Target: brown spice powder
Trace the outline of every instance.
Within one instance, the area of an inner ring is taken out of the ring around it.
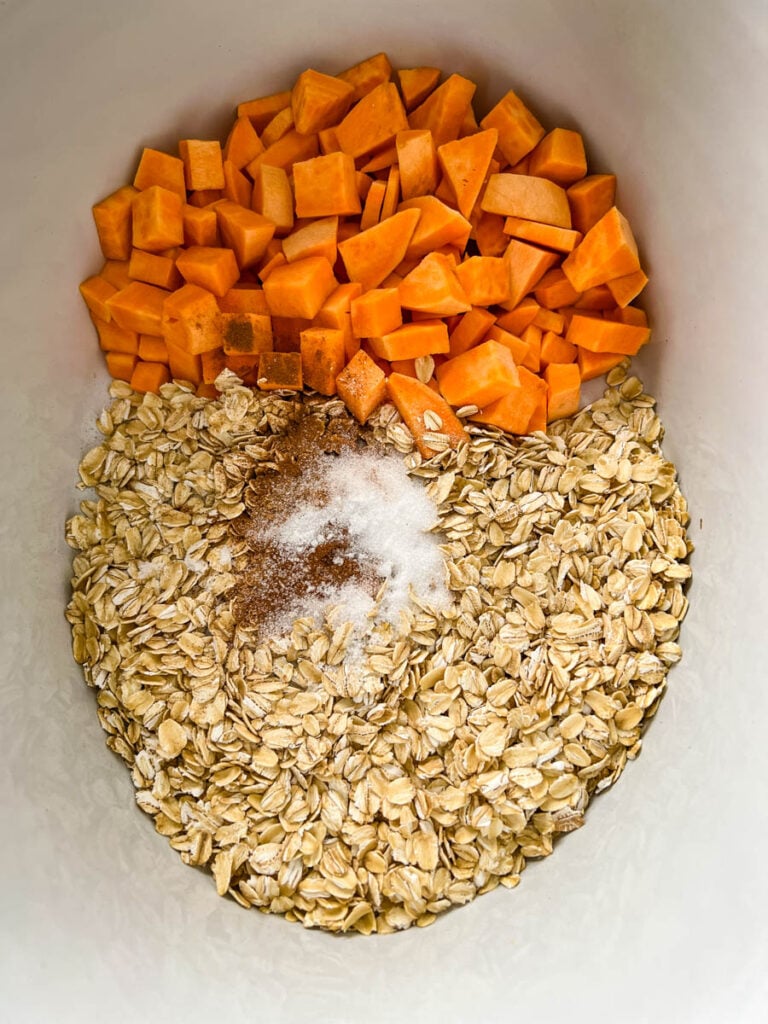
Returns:
[[[304,503],[324,508],[328,501],[318,469],[321,459],[364,447],[366,443],[362,430],[350,417],[334,417],[327,421],[302,410],[299,419],[281,435],[274,468],[258,474],[249,482],[244,498],[247,511],[232,524],[233,533],[248,544],[249,552],[246,568],[241,571],[235,589],[233,612],[238,622],[263,634],[294,609],[302,598],[327,598],[346,584],[357,584],[373,597],[383,581],[369,562],[351,549],[348,531],[342,525],[300,553],[284,549],[269,536],[269,528],[283,521]]]

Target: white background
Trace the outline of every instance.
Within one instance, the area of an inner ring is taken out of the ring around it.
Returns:
[[[3,502],[1,584],[3,647],[0,716],[0,1019],[16,1022],[309,1021],[755,1022],[766,1019],[768,944],[766,618],[766,255],[768,9],[763,1],[413,0],[402,2],[182,0],[0,0],[0,365]],[[308,64],[333,72],[381,48],[399,65],[434,64],[475,77],[482,107],[514,85],[546,122],[583,129],[593,168],[618,172],[620,204],[635,227],[653,283],[647,301],[657,330],[639,365],[668,425],[666,450],[677,462],[691,507],[695,578],[683,641],[685,653],[639,761],[590,810],[585,829],[564,838],[552,858],[529,868],[516,892],[498,891],[422,930],[380,939],[332,938],[218,899],[208,877],[185,867],[134,805],[128,773],[104,747],[92,700],[72,660],[64,614],[70,553],[62,541],[64,517],[73,511],[76,464],[106,393],[104,371],[76,285],[99,264],[89,204],[131,178],[140,147],[223,132],[235,102],[284,87]]]

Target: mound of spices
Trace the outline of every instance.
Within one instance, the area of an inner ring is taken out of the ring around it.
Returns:
[[[436,537],[429,532],[436,519],[435,506],[418,483],[409,477],[400,458],[383,450],[350,417],[325,418],[303,412],[281,437],[274,463],[250,480],[245,497],[247,511],[232,528],[246,542],[249,554],[245,569],[240,572],[233,605],[237,621],[264,634],[289,630],[296,618],[322,615],[327,606],[339,606],[341,615],[359,629],[375,611],[392,622],[406,605],[411,587],[434,601],[448,600],[443,580],[445,570]]]

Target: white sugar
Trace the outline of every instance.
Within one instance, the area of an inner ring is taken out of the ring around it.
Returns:
[[[409,477],[400,457],[366,451],[346,452],[340,455],[325,455],[317,459],[312,470],[312,488],[319,496],[316,501],[306,501],[292,511],[282,523],[272,525],[265,536],[288,554],[299,555],[327,542],[344,538],[345,555],[363,563],[387,584],[375,618],[396,624],[399,612],[408,605],[411,588],[416,595],[438,608],[448,605],[444,563],[435,535],[429,532],[435,521],[435,506],[420,483]],[[292,618],[315,616],[330,605],[339,606],[338,620],[345,619],[361,629],[374,608],[374,601],[362,585],[347,582],[340,586],[323,586],[318,593],[302,595],[288,614]]]

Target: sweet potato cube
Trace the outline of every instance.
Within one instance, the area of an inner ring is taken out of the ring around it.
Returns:
[[[287,390],[300,391],[303,385],[302,370],[302,358],[300,352],[266,352],[259,355],[257,384],[263,390]]]
[[[218,300],[219,309],[223,312],[236,313],[255,313],[268,316],[269,310],[263,290],[255,285],[240,284],[234,287]]]
[[[581,242],[563,262],[562,269],[575,289],[582,292],[589,288],[603,284],[615,278],[635,273],[640,267],[637,247],[629,223],[616,207],[612,207],[585,235]]]
[[[171,378],[175,380],[184,381],[197,385],[202,382],[201,356],[190,354],[182,348],[172,344],[167,344],[168,359],[167,360]]]
[[[471,231],[471,223],[457,211],[451,208],[433,196],[423,196],[401,202],[399,212],[412,211],[419,211],[420,217],[405,253],[405,259],[418,259],[445,245],[457,245],[461,250],[465,247]]]
[[[399,131],[395,139],[397,160],[400,172],[400,185],[403,201],[433,193],[438,183],[438,165],[437,152],[432,134],[428,129],[412,130]]]
[[[105,359],[108,371],[113,379],[120,380],[130,383],[135,368],[138,360],[135,354],[113,351],[107,351],[105,355]]]
[[[134,247],[151,252],[157,252],[176,246],[182,245],[184,241],[183,214],[184,202],[180,195],[158,186],[151,186],[135,195],[132,206],[132,241]],[[130,257],[130,249],[126,256]]]
[[[530,420],[538,401],[537,393],[533,390],[519,386],[470,417],[472,421],[482,424],[496,426],[508,433],[522,435],[526,433]]]
[[[274,144],[289,132],[295,128],[295,124],[293,111],[290,105],[278,112],[261,133],[261,140],[264,147],[267,148]]]
[[[350,309],[352,334],[359,338],[377,337],[389,333],[402,325],[402,310],[398,288],[380,288],[371,290],[351,300]]]
[[[177,268],[186,282],[197,285],[218,296],[222,296],[233,286],[240,276],[239,267],[232,249],[219,247],[192,246],[180,254],[176,262]]]
[[[438,159],[446,180],[450,185],[460,212],[464,217],[469,218],[483,186],[497,144],[498,132],[494,127],[463,138],[443,144],[437,150]]]
[[[420,209],[407,209],[339,243],[339,253],[344,263],[349,280],[360,282],[365,290],[377,287],[403,260],[421,215]]]
[[[385,53],[380,52],[339,73],[337,77],[353,87],[352,102],[355,103],[381,83],[389,81],[392,73],[391,65]]]
[[[252,189],[252,182],[244,173],[236,168],[232,162],[225,160],[223,164],[224,177],[223,198],[231,201],[246,208],[250,208]]]
[[[355,158],[360,157],[393,142],[397,133],[409,127],[405,111],[396,86],[391,82],[383,82],[357,102],[336,128],[336,136],[341,150]]]
[[[509,91],[479,123],[483,129],[496,128],[498,132],[498,148],[510,165],[514,165],[527,156],[545,134],[545,130],[531,112],[513,91]]]
[[[167,345],[163,338],[150,335],[140,335],[138,341],[138,356],[142,361],[153,362],[168,362],[168,350]]]
[[[132,209],[134,197],[139,193],[133,186],[124,186],[93,206],[92,211],[102,252],[107,260],[125,260],[129,258],[132,246]]]
[[[399,69],[397,73],[402,97],[406,110],[411,111],[423,102],[426,98],[437,87],[442,73],[439,68],[428,66],[420,66],[415,68]]]
[[[337,78],[309,69],[300,74],[291,93],[291,105],[296,131],[303,135],[309,135],[338,124],[347,112],[353,101],[354,86]]]
[[[79,287],[80,292],[90,312],[102,320],[107,321],[111,320],[111,313],[106,301],[116,293],[117,289],[100,275],[93,275],[81,283]]]
[[[473,256],[459,263],[455,272],[469,303],[478,306],[488,306],[505,302],[510,298],[511,286],[508,266],[503,258],[495,257]]]
[[[127,354],[137,354],[139,345],[139,334],[134,330],[122,327],[113,321],[105,321],[96,317],[92,317],[99,339],[100,348],[106,352],[112,351]]]
[[[291,90],[284,91],[240,103],[237,107],[237,117],[247,117],[257,133],[262,131],[277,112],[291,104]]]
[[[231,162],[238,170],[242,170],[245,166],[263,152],[265,147],[251,121],[247,116],[238,116],[235,121],[226,141],[222,154],[223,160]]]
[[[648,282],[648,277],[641,268],[633,273],[609,280],[606,284],[618,306],[625,307],[641,292]]]
[[[495,320],[494,314],[486,309],[479,307],[474,307],[461,316],[457,324],[450,333],[449,338],[450,347],[449,352],[451,358],[459,355],[473,347],[483,339],[494,324]]]
[[[559,363],[551,363],[545,368],[543,376],[548,388],[547,401],[547,423],[577,413],[579,407],[581,378],[578,366],[574,363],[567,364]]]
[[[325,258],[314,256],[276,267],[264,282],[264,293],[272,315],[282,317],[302,317],[310,320],[314,318],[326,299],[338,284],[331,265]]]
[[[129,273],[132,279],[144,282],[171,291],[182,284],[181,277],[175,265],[175,258],[145,252],[137,249],[133,249],[129,263]]]
[[[361,424],[365,424],[372,414],[384,400],[387,393],[385,373],[377,366],[366,352],[359,350],[350,360],[337,377],[336,382],[337,393],[352,414]]]
[[[184,239],[184,246],[200,245],[205,246],[215,246],[219,243],[218,226],[217,218],[215,209],[209,208],[198,208],[186,203],[183,209],[182,216]]]
[[[587,163],[582,135],[578,132],[561,128],[555,128],[544,137],[530,154],[529,175],[545,177],[564,187],[571,185],[586,175]]]
[[[296,215],[302,217],[352,216],[361,212],[361,205],[357,187],[356,172],[353,157],[341,152],[334,153],[295,163],[293,169]]]
[[[415,268],[405,276],[399,287],[400,302],[404,308],[437,316],[450,316],[466,312],[471,305],[457,275],[457,268],[452,258],[438,252],[432,252],[423,258]]]
[[[305,258],[319,256],[325,258],[331,265],[335,265],[337,253],[338,217],[334,216],[311,221],[285,237],[282,242],[282,250],[289,264]]]
[[[293,229],[294,221],[294,200],[288,175],[285,169],[267,164],[260,164],[254,171],[254,182],[251,203],[253,209],[272,222],[275,226],[275,233],[279,236],[285,235]]]
[[[476,83],[458,74],[452,74],[442,84],[429,94],[425,100],[408,115],[409,126],[413,129],[427,129],[431,131],[437,148],[458,138],[468,109],[476,90]]]
[[[475,405],[481,409],[519,386],[519,379],[516,365],[509,349],[495,341],[489,340],[438,366],[435,372],[442,395],[453,406]]]
[[[212,293],[194,284],[186,284],[174,292],[167,295],[163,306],[162,323],[162,335],[165,340],[194,355],[221,347],[221,335],[217,325],[219,310],[216,299]]]
[[[138,361],[135,365],[130,381],[130,385],[133,390],[142,393],[150,392],[159,393],[160,387],[170,381],[169,367],[164,364]]]
[[[588,381],[604,375],[624,361],[627,357],[623,353],[595,352],[577,346],[577,361],[582,381]]]
[[[368,339],[369,348],[376,357],[386,360],[410,359],[433,354],[445,354],[449,352],[449,340],[447,327],[443,321],[438,319],[430,319],[404,325],[382,336]]]
[[[571,230],[570,208],[565,190],[546,178],[504,172],[491,175],[481,201],[481,208],[487,212],[521,218]]]
[[[216,205],[215,210],[219,229],[223,242],[234,252],[239,268],[243,269],[254,266],[261,260],[275,232],[275,225],[262,215],[229,200],[224,200]]]
[[[336,394],[336,379],[343,369],[346,361],[344,332],[333,328],[313,327],[301,332],[300,341],[300,349],[303,384],[321,394],[328,396]]]
[[[119,326],[138,333],[160,335],[162,330],[163,303],[169,294],[166,290],[141,282],[135,281],[115,293],[107,301],[112,319]]]
[[[568,188],[567,194],[572,216],[573,228],[584,234],[615,205],[616,177],[611,174],[598,174],[585,177]]]
[[[650,329],[645,326],[637,326],[604,319],[596,319],[577,314],[571,318],[566,337],[567,341],[582,348],[597,352],[623,353],[625,355],[635,355],[650,337]]]
[[[251,177],[255,178],[256,169],[262,164],[278,167],[288,171],[295,162],[306,160],[318,155],[319,147],[317,134],[303,135],[295,130],[291,130],[248,164],[246,169]]]
[[[184,169],[183,161],[178,157],[150,148],[144,148],[136,173],[133,184],[136,189],[141,190],[156,185],[178,194],[186,201],[186,193]]]
[[[194,140],[188,139],[179,141],[179,152],[184,164],[186,186],[188,190],[223,189],[225,183],[221,146],[218,140]]]

